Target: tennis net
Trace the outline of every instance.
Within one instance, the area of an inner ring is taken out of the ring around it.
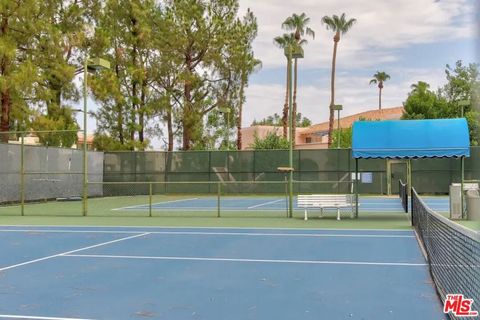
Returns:
[[[473,310],[480,311],[480,233],[471,230],[449,220],[445,217],[427,207],[418,195],[416,191],[412,188],[411,200],[412,210],[412,222],[423,245],[426,252],[430,268],[430,272],[442,301],[444,301],[447,294],[463,294],[465,298],[474,299]],[[451,319],[456,318],[450,314]]]
[[[403,183],[402,180],[399,180],[399,196],[401,200],[402,205],[405,212],[408,212],[408,188],[407,184]]]

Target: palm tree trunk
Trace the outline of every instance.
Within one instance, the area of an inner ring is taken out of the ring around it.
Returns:
[[[334,46],[332,62],[331,83],[331,100],[329,108],[330,108],[329,121],[328,142],[328,146],[330,147],[332,143],[332,138],[334,122],[334,109],[333,109],[335,102],[335,75],[336,57],[337,49],[339,38],[340,36],[338,32],[337,33],[334,38]]]
[[[379,110],[383,109],[382,108],[381,104],[381,100],[382,88],[379,88]]]
[[[296,101],[297,89],[297,58],[295,58],[294,65],[294,80],[293,99],[292,118],[292,136],[293,146],[295,146],[296,136],[296,123],[297,105]]]
[[[289,82],[289,71],[287,67],[286,84],[286,89],[285,100],[283,108],[282,120],[283,132],[283,137],[286,138],[287,138],[288,117],[288,100],[289,90],[288,86]]]

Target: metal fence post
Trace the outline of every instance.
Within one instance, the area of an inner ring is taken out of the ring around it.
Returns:
[[[221,191],[221,184],[219,181],[217,184],[217,217],[219,218],[221,215],[220,205]]]
[[[149,186],[149,217],[152,217],[152,184],[150,181]]]
[[[25,177],[24,158],[24,136],[25,135],[21,134],[21,159],[20,178],[20,183],[21,211],[21,215],[24,216],[25,196]]]

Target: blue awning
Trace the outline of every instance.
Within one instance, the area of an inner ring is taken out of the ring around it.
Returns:
[[[353,126],[352,149],[354,158],[420,158],[443,157],[470,157],[470,149],[468,125],[465,119],[410,120],[374,121],[356,121]]]

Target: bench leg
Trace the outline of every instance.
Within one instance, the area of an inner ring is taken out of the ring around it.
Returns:
[[[323,207],[320,207],[320,213],[319,218],[323,218]]]
[[[307,211],[307,209],[305,209],[304,214],[304,219],[305,221],[308,220]]]
[[[340,210],[341,209],[337,208],[337,219],[338,221],[341,220],[340,215]]]

